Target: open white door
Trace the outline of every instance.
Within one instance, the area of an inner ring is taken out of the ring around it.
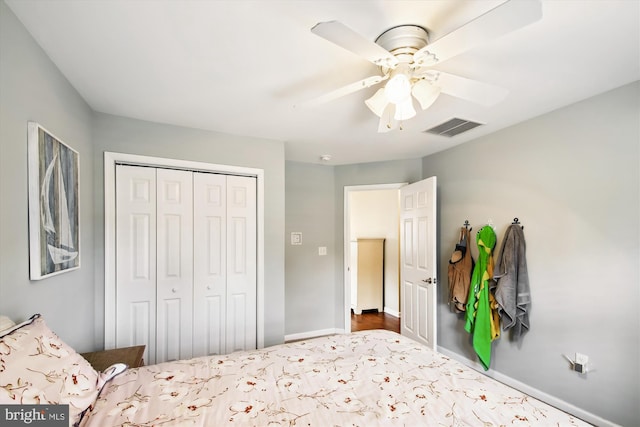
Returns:
[[[401,269],[401,334],[420,342],[435,350],[437,345],[436,334],[437,327],[436,322],[437,317],[436,308],[437,297],[436,250],[436,176],[400,188],[400,198],[401,202],[400,213]]]

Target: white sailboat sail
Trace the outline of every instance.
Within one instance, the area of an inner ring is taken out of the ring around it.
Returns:
[[[58,156],[56,154],[46,169],[40,194],[41,196],[41,203],[40,207],[42,224],[44,228],[47,232],[55,233],[55,229],[51,213],[51,206],[49,198],[49,189],[53,172],[56,162]]]
[[[49,233],[54,234],[60,245],[52,245],[47,242],[47,249],[54,264],[59,264],[71,261],[78,256],[78,252],[74,246],[75,242],[70,225],[66,194],[59,156],[56,154],[49,165],[46,170],[41,193],[41,216],[43,228]],[[51,203],[49,196],[49,190],[54,174],[56,171],[56,178],[58,182],[57,207],[57,217],[52,210],[54,207]],[[54,222],[53,218],[57,218],[57,222]]]

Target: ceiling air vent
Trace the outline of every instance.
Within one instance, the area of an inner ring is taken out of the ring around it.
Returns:
[[[475,122],[458,118],[453,118],[441,124],[429,129],[428,129],[423,132],[450,137],[454,136],[472,129],[483,124]]]

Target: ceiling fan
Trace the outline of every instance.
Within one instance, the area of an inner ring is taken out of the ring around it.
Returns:
[[[384,87],[377,90],[365,103],[380,119],[378,132],[384,132],[401,127],[401,122],[416,116],[413,99],[417,100],[422,110],[432,105],[441,93],[446,94],[487,106],[493,105],[503,100],[507,93],[506,89],[430,68],[488,41],[523,27],[540,19],[542,12],[539,0],[509,0],[449,33],[430,43],[428,30],[418,25],[399,25],[385,31],[373,42],[337,21],[320,22],[311,29],[313,33],[366,59],[379,67],[382,75],[373,75],[328,93],[314,100],[313,104],[326,102],[387,81]]]

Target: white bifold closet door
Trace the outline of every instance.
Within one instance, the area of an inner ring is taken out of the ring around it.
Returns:
[[[254,178],[203,173],[194,173],[194,225],[196,238],[194,242],[194,353],[198,355],[221,354],[256,348],[256,309],[257,305],[256,284],[256,187]]]
[[[137,166],[117,165],[116,170],[116,263],[116,347],[146,344],[146,363],[157,363],[211,354],[256,348],[256,178]]]

